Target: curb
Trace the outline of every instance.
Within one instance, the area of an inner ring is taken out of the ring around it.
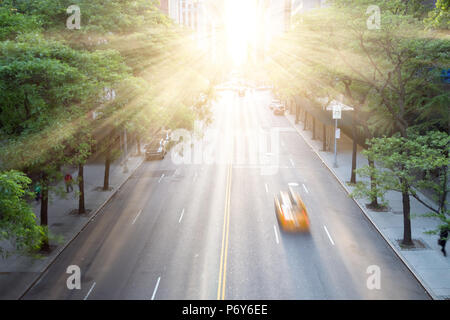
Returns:
[[[354,201],[364,214],[365,216],[395,253],[407,268],[420,284],[424,289],[427,294],[434,300],[442,300],[435,295],[431,289],[425,282],[420,275],[415,272],[413,268],[409,265],[407,260],[403,257],[396,247],[391,242],[382,232],[375,223],[370,216],[366,210],[354,197],[349,197]],[[311,149],[314,152],[333,175],[346,192],[350,195],[351,192],[345,184],[346,183],[342,182],[335,172],[326,162],[322,157],[314,148],[311,144],[302,133],[289,118],[285,114],[285,117],[291,125],[303,139]]]
[[[134,170],[130,171],[129,176],[121,183],[119,185],[103,203],[96,209],[88,220],[80,230],[67,242],[63,245],[54,257],[53,257],[39,274],[17,299],[20,300],[40,281],[42,277],[47,271],[50,267],[62,253],[81,233],[94,219],[98,214],[106,205],[117,193],[122,187],[130,178],[140,167],[144,163],[144,159],[143,157]]]

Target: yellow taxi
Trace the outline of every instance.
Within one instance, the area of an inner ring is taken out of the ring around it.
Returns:
[[[304,232],[309,231],[310,222],[309,221],[307,210],[299,194],[290,187],[288,192],[282,191],[279,194],[275,196],[274,200],[275,210],[278,222],[283,230],[291,232]]]

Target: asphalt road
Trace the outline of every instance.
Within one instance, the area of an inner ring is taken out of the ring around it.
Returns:
[[[167,155],[164,160],[145,162],[98,215],[64,251],[24,298],[29,299],[428,299],[426,292],[364,216],[357,205],[348,196],[332,175],[284,117],[274,116],[267,106],[272,99],[268,91],[254,91],[241,98],[235,92],[223,92],[213,111],[214,124],[196,138],[204,143],[194,143],[194,148],[186,148],[183,152],[184,159],[175,157],[176,152]],[[273,195],[281,190],[287,190],[289,183],[299,192],[308,208],[311,222],[311,232],[306,234],[289,234],[280,230],[274,213]],[[69,290],[66,284],[69,274],[65,271],[72,264],[81,268],[81,289]],[[369,290],[367,286],[367,267],[377,265],[380,271],[380,289]]]

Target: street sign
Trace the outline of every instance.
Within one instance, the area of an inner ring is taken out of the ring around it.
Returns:
[[[326,103],[327,103],[326,110],[331,111],[332,111],[332,117],[335,123],[335,127],[334,150],[334,167],[336,168],[338,167],[337,160],[337,141],[340,137],[340,129],[336,126],[338,126],[338,120],[341,119],[342,115],[342,111],[352,111],[355,109],[351,107],[346,105],[339,101],[335,100],[334,100],[329,103],[327,99],[322,98],[319,102]],[[343,100],[343,97],[341,95],[340,100]]]
[[[326,110],[331,111],[335,109],[336,108],[340,108],[342,112],[343,111],[352,111],[355,109],[338,101],[334,100],[327,105]],[[328,101],[325,99],[319,99],[319,101],[325,104]]]
[[[341,119],[342,109],[340,105],[333,105],[333,119]]]

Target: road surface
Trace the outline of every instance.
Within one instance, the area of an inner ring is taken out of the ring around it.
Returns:
[[[213,108],[214,122],[197,140],[193,149],[183,150],[185,164],[169,153],[163,161],[145,162],[97,216],[63,252],[33,288],[25,295],[26,299],[428,299],[426,292],[382,238],[316,155],[283,116],[274,116],[268,106],[272,98],[268,91],[248,92],[245,97],[239,97],[237,92],[223,92]],[[273,195],[281,190],[287,190],[289,184],[300,193],[309,211],[311,226],[310,234],[288,234],[281,231],[277,223],[273,205]],[[68,290],[66,283],[69,276],[65,271],[72,264],[81,268],[81,290]],[[367,285],[369,266],[377,266],[380,271],[380,289],[370,290]]]

